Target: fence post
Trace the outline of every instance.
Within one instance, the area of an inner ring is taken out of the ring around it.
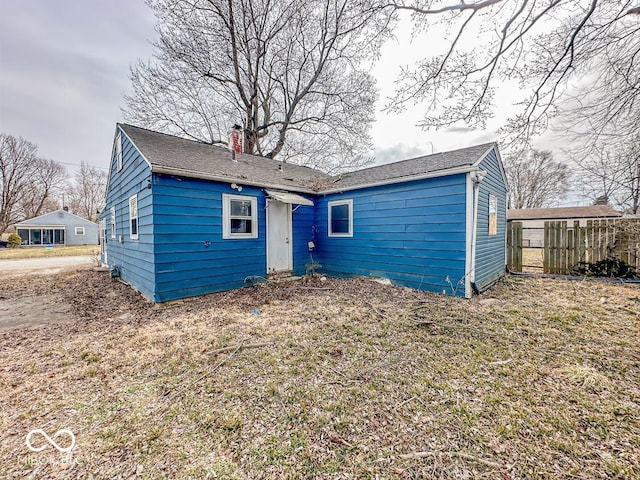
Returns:
[[[585,250],[586,228],[580,226],[580,221],[574,221],[575,250],[574,251],[574,267],[581,262],[585,261]]]
[[[507,264],[510,270],[513,271],[522,272],[522,255],[523,235],[522,222],[515,222],[512,221],[508,222],[507,237]]]
[[[576,233],[575,224],[574,227],[575,228],[567,229],[567,240],[566,259],[567,257],[566,272],[564,273],[570,273],[573,269],[575,265],[576,239],[577,231]]]
[[[543,273],[550,273],[550,269],[551,247],[550,249],[551,241],[551,222],[545,220],[544,225],[544,229],[543,252]]]
[[[568,242],[567,221],[561,221],[559,226],[560,240],[559,244],[557,246],[559,258],[558,273],[567,274],[567,270]]]

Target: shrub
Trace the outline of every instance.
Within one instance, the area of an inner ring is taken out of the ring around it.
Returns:
[[[603,277],[620,278],[631,279],[636,277],[636,273],[632,266],[617,258],[607,258],[593,263],[581,262],[574,268],[574,273],[581,275]]]
[[[22,244],[22,240],[20,236],[15,233],[13,233],[8,237],[8,241],[12,248],[16,248]]]

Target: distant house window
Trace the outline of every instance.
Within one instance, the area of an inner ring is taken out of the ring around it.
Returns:
[[[346,200],[332,201],[328,202],[328,235],[331,236],[353,237],[353,199]]]
[[[493,235],[497,235],[497,197],[492,194],[489,195],[488,228],[488,235],[492,236]]]
[[[85,235],[85,231],[84,227],[75,227],[75,235],[78,236],[83,236]]]
[[[134,195],[129,198],[129,212],[130,234],[130,239],[138,239],[138,210],[137,195]]]
[[[254,197],[223,194],[223,239],[244,238],[258,238],[257,217],[257,199]]]
[[[115,149],[116,147],[117,167],[117,171],[121,171],[123,166],[122,149],[121,135],[119,132],[116,138],[116,142]]]
[[[116,238],[116,220],[115,207],[111,207],[110,209],[111,229],[111,238]]]

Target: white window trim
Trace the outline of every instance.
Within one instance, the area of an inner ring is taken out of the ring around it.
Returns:
[[[258,220],[257,197],[240,195],[222,194],[223,214],[222,220],[223,224],[223,231],[222,233],[223,239],[253,239],[258,238]],[[251,233],[232,233],[230,227],[231,216],[230,213],[230,205],[232,200],[243,201],[251,201],[251,223],[252,221]]]
[[[75,235],[78,236],[84,236],[85,234],[85,228],[81,226],[76,226],[75,229]],[[78,232],[82,231],[81,232],[81,233]]]
[[[121,134],[119,132],[116,138],[116,148],[117,166],[117,170],[118,172],[122,170],[123,166],[122,144],[121,138]]]
[[[327,231],[329,237],[353,237],[353,199],[347,199],[345,200],[336,200],[328,202],[328,222]],[[332,207],[339,205],[344,205],[348,205],[349,217],[349,231],[346,233],[334,233],[331,231],[332,219]]]
[[[112,239],[115,239],[117,234],[116,227],[116,218],[115,207],[111,207],[110,209],[111,225],[111,235],[110,235]]]
[[[129,199],[129,235],[130,239],[137,240],[139,237],[139,212],[137,194],[133,194]],[[134,217],[136,221],[136,232],[134,235],[132,226]],[[135,208],[131,207],[135,202]]]

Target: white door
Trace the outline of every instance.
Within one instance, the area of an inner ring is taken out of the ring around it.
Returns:
[[[268,198],[267,209],[267,267],[268,273],[288,270],[292,270],[291,225],[291,205]]]
[[[106,231],[106,219],[103,218],[100,222],[100,249],[102,258],[100,262],[104,265],[108,265],[107,256],[106,240],[107,236]]]

